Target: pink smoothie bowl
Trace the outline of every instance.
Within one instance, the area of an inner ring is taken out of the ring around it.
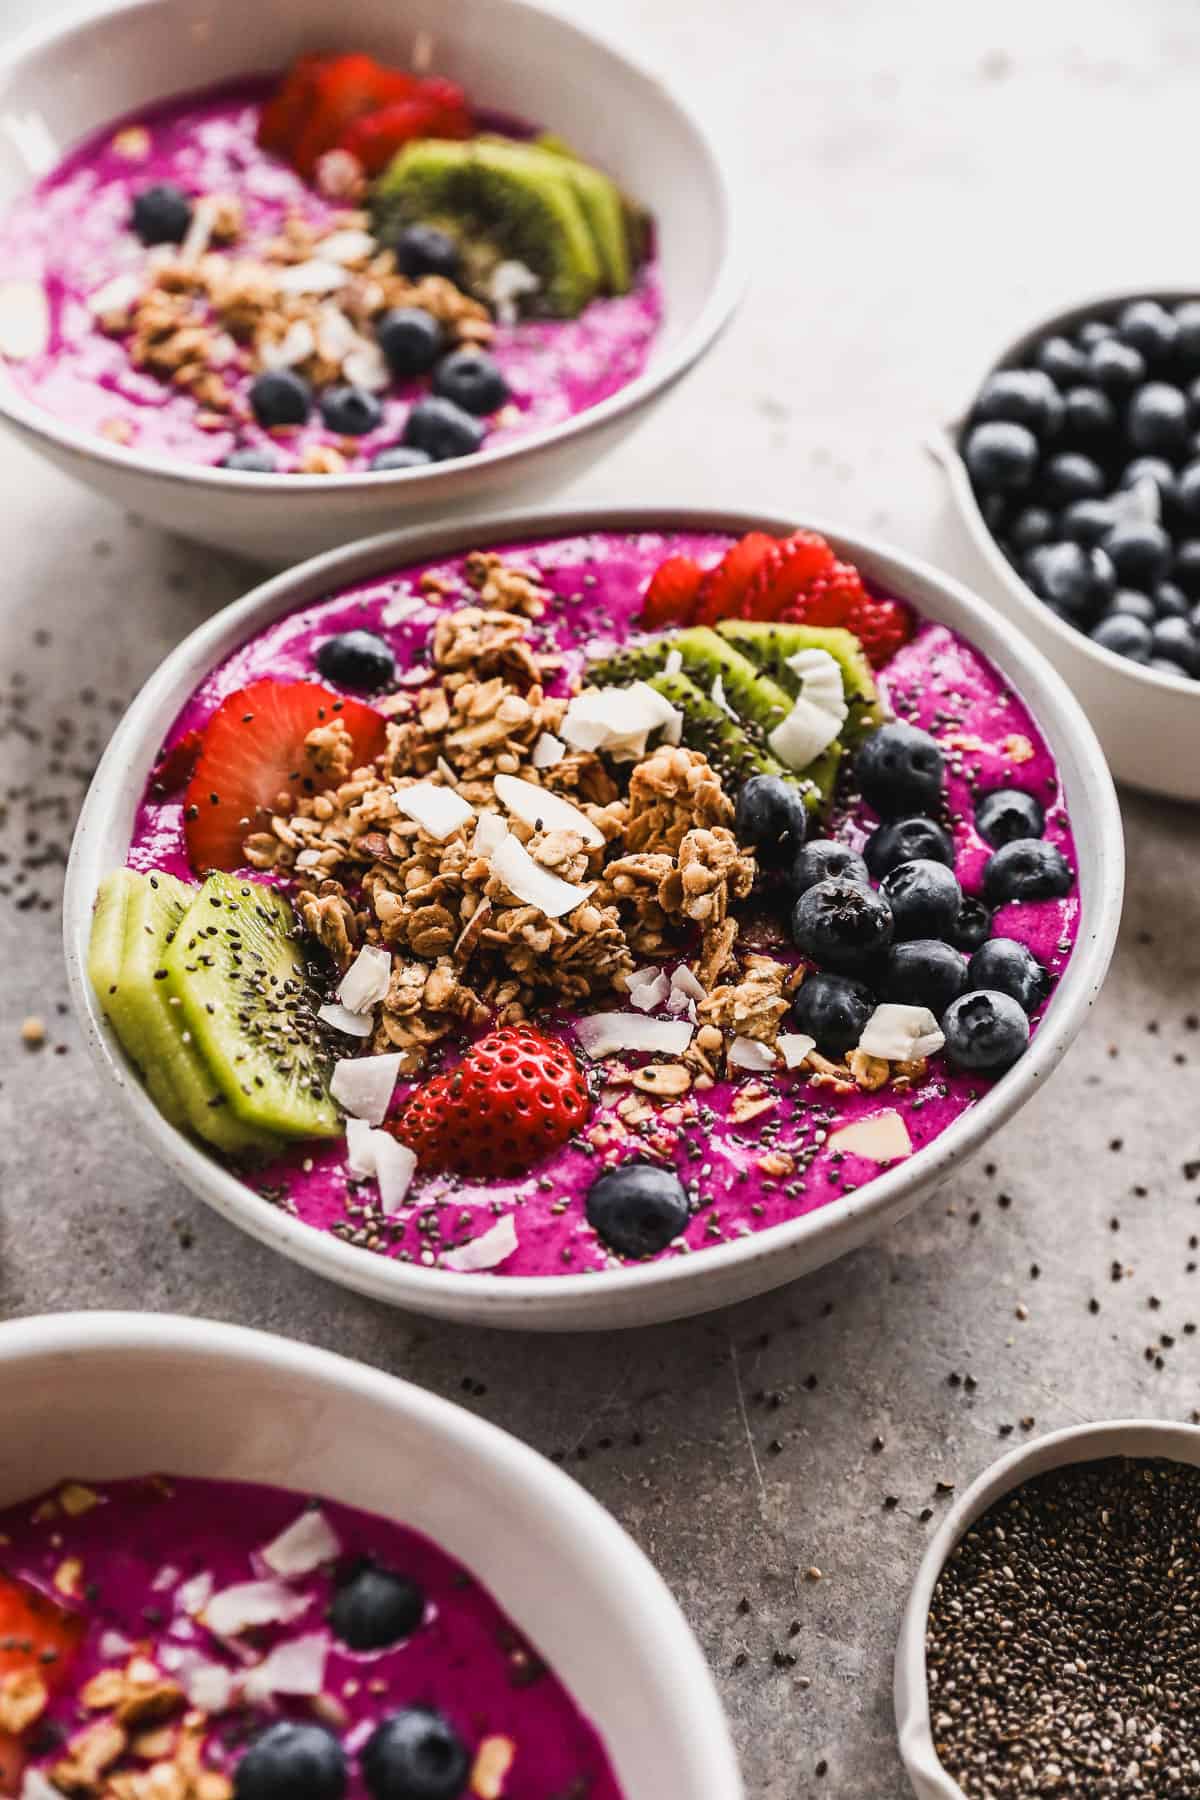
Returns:
[[[1078,930],[1072,953],[1027,1052],[1009,1073],[914,1155],[816,1210],[684,1257],[587,1274],[469,1276],[373,1255],[264,1202],[248,1183],[209,1156],[159,1114],[99,1010],[85,972],[93,907],[100,880],[126,859],[148,778],[168,730],[197,686],[226,656],[284,614],[360,581],[472,548],[606,532],[789,533],[801,520],[692,509],[598,508],[573,512],[536,511],[390,534],[320,558],[267,582],[201,626],[164,661],[129,709],[109,745],[81,814],[67,876],[64,909],[65,947],[73,1000],[95,1066],[134,1130],[191,1190],[231,1221],[293,1260],[363,1293],[406,1309],[451,1319],[522,1329],[605,1329],[639,1325],[695,1314],[766,1291],[834,1259],[902,1218],[1004,1125],[1046,1081],[1083,1025],[1108,969],[1120,917],[1124,871],[1123,839],[1115,792],[1100,746],[1077,700],[1043,657],[970,593],[924,564],[819,521],[804,519],[876,584],[909,600],[921,616],[958,632],[989,660],[1032,715],[1057,764],[1074,837],[1080,894]]]
[[[416,468],[317,475],[250,473],[184,461],[114,442],[29,398],[12,368],[0,361],[0,420],[57,467],[123,508],[170,530],[278,567],[371,532],[457,513],[520,487],[523,497],[550,493],[583,473],[631,429],[642,410],[681,377],[709,348],[731,316],[743,286],[729,188],[717,151],[704,127],[661,81],[603,38],[520,0],[461,0],[452,8],[429,0],[285,0],[123,0],[90,6],[62,24],[36,30],[0,52],[0,216],[93,134],[179,94],[205,91],[284,68],[303,52],[345,49],[366,52],[394,65],[429,56],[436,71],[459,83],[486,114],[532,121],[560,134],[638,199],[654,219],[654,274],[663,312],[644,368],[622,387],[554,424],[538,427],[476,455]]]

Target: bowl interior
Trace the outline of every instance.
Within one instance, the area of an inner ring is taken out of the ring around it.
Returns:
[[[643,1556],[609,1516],[567,1477],[503,1432],[409,1385],[329,1355],[254,1332],[164,1317],[96,1314],[10,1324],[0,1328],[0,1417],[9,1454],[0,1461],[0,1505],[28,1495],[68,1475],[97,1479],[159,1471],[266,1482],[331,1497],[394,1517],[430,1536],[474,1571],[549,1660],[601,1731],[629,1795],[685,1793],[699,1800],[736,1800],[741,1788],[719,1705],[705,1664],[671,1597]]]

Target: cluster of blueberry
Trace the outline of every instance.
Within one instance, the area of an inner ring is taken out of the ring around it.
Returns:
[[[898,722],[884,726],[864,742],[853,771],[861,795],[883,820],[859,853],[833,838],[806,841],[808,815],[796,786],[770,776],[753,776],[739,794],[736,824],[739,839],[755,848],[761,865],[781,873],[792,902],[792,941],[815,966],[799,987],[793,1008],[796,1029],[815,1038],[821,1052],[837,1059],[855,1046],[878,1001],[925,1007],[940,1021],[950,1059],[964,1069],[999,1075],[1021,1055],[1029,1040],[1029,1015],[1046,996],[1047,974],[1024,944],[992,933],[992,910],[1007,903],[1050,898],[1068,893],[1075,877],[1060,849],[1044,840],[1044,811],[1035,797],[1018,789],[994,790],[979,800],[975,827],[993,849],[984,869],[982,899],[964,895],[955,874],[953,837],[936,816],[942,809],[943,757],[935,739],[917,727]]]
[[[972,409],[962,452],[986,522],[1012,563],[1048,608],[1112,652],[1165,673],[1200,679],[1200,300],[1168,307],[1148,298],[1130,303],[1114,319],[1090,318],[1070,337],[1052,334],[1033,347],[1028,366],[998,370],[986,381]]]

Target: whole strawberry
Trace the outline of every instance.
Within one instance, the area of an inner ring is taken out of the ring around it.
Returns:
[[[432,1078],[416,1091],[390,1130],[415,1152],[422,1172],[450,1171],[477,1179],[521,1176],[547,1155],[563,1146],[585,1123],[590,1111],[590,1099],[581,1070],[567,1046],[526,1024],[499,1027],[476,1042],[454,1069]]]

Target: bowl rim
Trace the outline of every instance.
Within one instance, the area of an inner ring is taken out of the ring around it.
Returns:
[[[1062,644],[1077,650],[1103,672],[1127,677],[1144,690],[1145,700],[1168,693],[1188,697],[1200,706],[1200,679],[1173,675],[1143,667],[1098,644],[1049,610],[1011,565],[983,517],[959,446],[974,400],[990,375],[1015,363],[1038,339],[1058,331],[1068,331],[1089,319],[1111,313],[1136,300],[1157,300],[1168,306],[1200,298],[1200,289],[1164,286],[1156,289],[1112,290],[1040,318],[1011,340],[1003,351],[991,359],[958,415],[932,437],[929,447],[946,474],[960,514],[974,542],[1008,592]]]
[[[1125,1455],[1137,1457],[1159,1456],[1200,1467],[1200,1426],[1167,1420],[1129,1417],[1087,1422],[1047,1433],[1012,1449],[985,1468],[955,1502],[924,1551],[902,1617],[894,1662],[894,1706],[901,1756],[915,1791],[925,1800],[967,1800],[962,1789],[940,1762],[933,1745],[926,1666],[925,1638],[929,1608],[938,1579],[950,1555],[969,1527],[1003,1496],[1039,1474],[1078,1463]],[[1180,1454],[1188,1446],[1192,1455]]]
[[[1065,681],[1023,636],[1005,642],[1006,677],[1052,694],[1057,721],[1086,771],[1097,840],[1091,913],[1031,1046],[1012,1070],[927,1146],[831,1204],[741,1239],[705,1247],[702,1255],[638,1264],[594,1275],[514,1276],[473,1274],[465,1291],[461,1274],[396,1261],[356,1248],[265,1203],[261,1196],[164,1119],[130,1070],[96,1007],[86,975],[88,933],[100,869],[99,842],[112,827],[115,794],[129,768],[148,771],[160,746],[155,713],[179,686],[178,707],[204,676],[179,673],[193,664],[207,672],[230,651],[217,644],[244,642],[272,619],[352,581],[472,547],[611,531],[767,532],[781,536],[796,528],[796,517],[666,505],[537,508],[438,521],[372,537],[316,557],[262,582],[202,623],[163,659],[128,708],[101,759],[77,822],[65,879],[63,906],[64,945],[72,1003],[93,1061],[162,1161],[223,1216],[303,1265],[372,1297],[419,1310],[439,1297],[454,1314],[482,1324],[508,1324],[519,1309],[524,1327],[536,1327],[539,1313],[571,1311],[573,1329],[586,1329],[606,1297],[684,1289],[702,1272],[759,1265],[850,1222],[885,1214],[913,1189],[926,1190],[1016,1112],[1062,1059],[1101,987],[1115,942],[1123,895],[1124,843],[1116,792],[1095,732]],[[806,514],[805,526],[822,532],[853,560],[882,562],[903,581],[926,585],[951,601],[964,636],[994,628],[994,615],[959,583],[915,558]]]
[[[98,1310],[44,1314],[0,1323],[0,1373],[13,1367],[107,1352],[173,1356],[202,1364],[211,1357],[273,1371],[286,1380],[314,1381],[366,1401],[449,1443],[462,1460],[503,1487],[532,1493],[567,1521],[589,1559],[604,1565],[628,1598],[638,1633],[652,1640],[688,1717],[688,1730],[703,1746],[696,1764],[712,1772],[701,1800],[741,1800],[743,1789],[726,1713],[708,1663],[676,1599],[653,1563],[613,1515],[570,1476],[513,1434],[413,1382],[333,1352],[266,1331],[216,1320],[160,1313]]]
[[[165,484],[194,484],[230,497],[255,494],[277,498],[291,493],[310,505],[315,494],[381,496],[398,484],[427,484],[430,499],[468,470],[501,470],[616,423],[674,385],[716,343],[743,299],[749,272],[732,179],[717,137],[672,83],[643,63],[614,36],[590,23],[585,26],[531,0],[492,0],[514,13],[546,19],[564,38],[609,55],[653,89],[693,136],[720,211],[723,246],[715,277],[695,320],[662,355],[652,353],[644,369],[615,393],[554,425],[543,427],[487,453],[399,471],[348,471],[335,475],[261,474],[173,461],[164,455],[119,445],[61,419],[22,396],[11,381],[0,382],[0,419],[79,457]],[[126,14],[175,7],[181,0],[88,0],[52,23],[33,24],[0,49],[0,82],[16,76],[30,57],[57,49]]]

